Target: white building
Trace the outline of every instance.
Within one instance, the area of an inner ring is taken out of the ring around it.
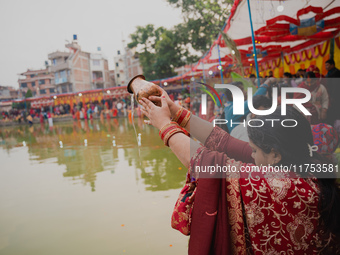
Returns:
[[[94,53],[90,53],[82,51],[80,46],[76,40],[73,40],[72,43],[66,44],[65,46],[70,51],[64,52],[57,51],[49,54],[48,57],[51,61],[51,65],[49,68],[50,72],[54,74],[54,84],[56,87],[58,93],[78,92],[79,91],[110,87],[110,77],[107,58],[106,60],[100,52]]]
[[[120,51],[118,51],[117,54],[118,55],[114,57],[115,73],[115,77],[116,85],[118,86],[122,86],[127,85],[128,81],[127,77],[126,76],[126,68],[125,64],[126,54],[122,55]]]
[[[108,66],[108,61],[99,53],[91,53],[90,56],[91,61],[90,62],[90,67],[92,78],[92,88],[94,89],[103,88],[107,88],[111,86],[110,78],[110,74]]]
[[[126,47],[125,50],[125,54],[121,54],[120,50],[117,52],[117,56],[114,57],[116,86],[126,86],[131,79],[135,76],[143,73],[143,71],[139,61],[138,54],[135,49],[130,49]]]

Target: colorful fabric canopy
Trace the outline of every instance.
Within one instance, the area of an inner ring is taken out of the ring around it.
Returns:
[[[278,67],[281,63],[281,57],[285,57],[286,65],[297,59],[309,59],[325,55],[329,45],[324,46],[325,41],[340,36],[340,0],[288,0],[284,1],[272,0],[250,0],[250,2],[258,62],[269,63],[273,68]],[[254,62],[254,51],[252,43],[250,23],[248,9],[247,0],[236,0],[232,8],[223,31],[235,42],[240,53],[243,66],[248,67],[253,66]],[[235,63],[233,56],[236,53],[228,48],[220,34],[217,39],[212,45],[209,51],[192,69],[193,72],[200,70],[211,70],[218,72],[217,68],[220,64],[225,67]],[[163,82],[175,81],[191,75],[189,72],[181,76],[172,77],[167,79],[162,79]]]

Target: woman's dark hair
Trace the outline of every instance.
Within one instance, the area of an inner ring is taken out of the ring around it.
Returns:
[[[257,116],[253,121],[252,126],[259,126],[264,123],[262,127],[254,127],[248,126],[248,135],[250,140],[257,146],[262,149],[264,153],[269,153],[273,150],[280,153],[282,158],[279,164],[286,165],[323,164],[328,164],[328,166],[332,164],[329,160],[316,152],[312,152],[311,158],[309,146],[314,146],[314,141],[310,125],[306,118],[295,108],[288,106],[285,116],[281,114],[281,107],[278,107],[272,114],[265,116]],[[340,232],[340,189],[335,177],[331,178],[328,174],[327,178],[318,178],[318,184],[320,189],[319,202],[320,226],[324,226],[325,235],[333,234],[339,244]],[[266,121],[266,119],[278,119],[272,127],[272,121]],[[281,125],[282,121],[287,125],[293,126],[297,123],[295,127],[285,127]],[[292,118],[295,122],[284,121]],[[255,124],[256,120],[258,120],[259,124]],[[310,175],[303,177],[311,177]]]
[[[267,109],[271,107],[272,105],[272,100],[269,100],[271,99],[263,95],[256,95],[258,96],[253,96],[253,107],[256,109],[260,109],[258,108],[263,107]]]

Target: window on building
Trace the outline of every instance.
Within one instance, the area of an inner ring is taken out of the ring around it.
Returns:
[[[62,78],[66,78],[67,77],[67,73],[66,70],[62,70],[64,71],[60,71],[60,77]]]
[[[100,66],[100,60],[93,60],[93,65],[96,66]]]
[[[50,93],[55,93],[55,89],[53,88],[51,88],[50,91]]]
[[[31,86],[34,87],[35,86],[35,82],[31,82]]]
[[[52,62],[53,67],[54,66],[57,65],[57,59],[53,59]]]
[[[40,92],[40,94],[46,94],[46,90],[45,89],[41,89]]]
[[[63,93],[67,93],[68,92],[67,89],[67,85],[62,85],[61,88],[61,92]]]
[[[23,88],[27,88],[27,83],[21,83],[21,87]]]
[[[120,76],[120,74],[117,74],[117,78],[121,77]]]
[[[116,67],[120,66],[119,65],[118,61],[117,63],[116,61]]]
[[[39,80],[39,85],[41,85],[45,84],[45,80]]]
[[[118,55],[120,55],[120,50],[117,51]]]
[[[36,74],[31,74],[30,76],[32,79],[35,75]]]

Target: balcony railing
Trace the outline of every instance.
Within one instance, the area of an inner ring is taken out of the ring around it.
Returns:
[[[48,54],[48,59],[53,60],[51,59],[63,57],[67,57],[71,55],[71,53],[67,52],[63,52],[58,51]]]
[[[54,67],[53,64],[50,68],[50,71],[53,73],[61,70],[70,69],[69,67],[69,63],[67,62],[63,62],[65,63],[56,64]]]

